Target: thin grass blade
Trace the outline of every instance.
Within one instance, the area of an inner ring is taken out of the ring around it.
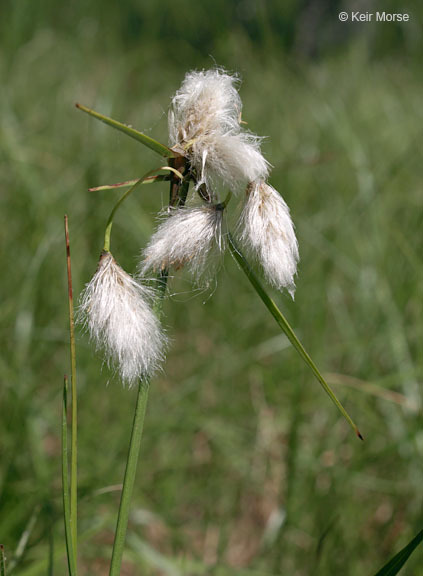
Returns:
[[[180,155],[169,148],[150,137],[122,123],[104,115],[86,107],[76,102],[75,106],[91,116],[116,129],[120,131],[148,147],[149,148],[163,157],[172,158],[180,156]]]
[[[410,542],[387,563],[384,567],[375,574],[375,576],[394,576],[398,574],[401,569],[407,561],[416,548],[423,542],[423,530],[421,530]]]
[[[64,218],[67,268],[68,290],[69,324],[70,342],[71,374],[71,399],[72,403],[71,440],[71,465],[70,488],[70,517],[72,541],[75,567],[77,562],[77,385],[76,362],[75,331],[74,314],[73,295],[71,265],[68,219],[66,214]]]
[[[76,576],[76,568],[72,542],[70,515],[69,479],[68,458],[68,441],[67,418],[67,404],[68,382],[67,375],[64,378],[62,412],[62,489],[64,516],[65,533],[68,567],[70,576]]]
[[[138,391],[136,406],[126,467],[120,504],[111,562],[109,576],[119,576],[120,574],[122,560],[125,543],[131,501],[135,479],[139,454],[140,450],[142,435],[149,390],[149,382],[144,382],[140,381]]]
[[[135,179],[127,181],[118,183],[110,185],[102,185],[97,187],[89,188],[88,191],[90,192],[105,191],[117,189],[125,187],[129,187],[139,183],[142,179]],[[143,180],[140,184],[148,184],[170,180],[168,175],[158,175],[156,176],[151,176]]]
[[[236,244],[230,232],[228,236],[230,250],[235,259],[249,280],[267,308],[305,363],[309,366],[316,378],[355,433],[360,440],[364,440],[356,425],[323,377],[313,361],[297,337],[294,331],[284,316],[275,303],[268,294],[246,259]]]

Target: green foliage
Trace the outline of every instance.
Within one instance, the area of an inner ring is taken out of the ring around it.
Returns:
[[[286,2],[292,14],[281,23],[260,13],[244,24],[249,3],[232,2],[226,21],[225,2],[198,3],[188,12],[185,3],[126,2],[121,5],[93,2],[64,5],[48,0],[41,6],[32,2],[6,2],[6,16],[1,19],[0,210],[1,317],[0,400],[1,408],[0,539],[11,558],[37,503],[43,507],[19,567],[19,576],[48,573],[51,528],[54,539],[55,574],[66,573],[60,480],[61,377],[68,369],[67,294],[62,230],[63,214],[69,213],[72,243],[74,294],[78,294],[94,272],[103,241],[104,224],[121,191],[86,192],[89,187],[138,178],[158,163],[154,153],[74,109],[75,100],[115,117],[162,142],[166,142],[166,108],[187,69],[219,64],[242,73],[243,117],[253,131],[270,136],[263,148],[274,168],[271,180],[290,206],[300,242],[301,259],[295,303],[276,293],[271,294],[349,412],[359,421],[366,443],[357,442],[275,325],[228,254],[213,293],[196,294],[183,271],[170,281],[170,297],[165,303],[165,323],[173,342],[164,373],[152,383],[124,564],[126,574],[343,574],[348,565],[348,576],[370,574],[421,529],[422,438],[420,408],[423,371],[422,163],[420,150],[422,74],[415,25],[399,28],[399,35],[388,45],[390,25],[347,33],[344,44],[312,62],[287,51],[283,25],[294,39],[300,3]],[[79,331],[77,335],[79,378],[79,510],[81,574],[101,574],[107,570],[136,395],[136,390],[123,390]],[[114,222],[113,242],[115,255],[128,272],[136,268],[135,257],[153,231],[155,214],[168,199],[168,183],[140,187],[122,208]],[[403,568],[404,576],[415,576],[422,562],[419,549]]]
[[[113,119],[103,115],[82,105],[77,102],[76,107],[100,121],[136,140],[145,146],[146,146],[158,154],[167,158],[174,158],[176,155],[171,149],[164,145],[163,145],[152,138],[128,126]]]
[[[423,529],[397,554],[379,571],[377,573],[375,576],[394,576],[399,573],[399,572],[415,549],[423,542]]]
[[[62,458],[62,487],[63,509],[64,525],[67,556],[69,576],[75,576],[77,563],[73,544],[72,529],[70,496],[69,479],[68,446],[67,404],[68,390],[68,379],[65,375],[64,381],[63,392],[62,417],[62,444],[61,448]]]

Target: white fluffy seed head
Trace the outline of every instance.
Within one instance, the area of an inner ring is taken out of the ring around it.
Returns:
[[[172,106],[169,113],[169,136],[171,145],[176,145],[182,142],[187,142],[211,132],[219,132],[223,133],[239,131],[242,103],[236,88],[238,78],[218,69],[199,72],[195,71],[187,73],[180,88],[172,99]]]
[[[122,269],[109,252],[103,252],[100,259],[97,270],[92,279],[86,286],[81,296],[81,302],[79,310],[79,320],[84,323],[97,348],[105,351],[107,364],[116,366],[124,383],[131,385],[138,379],[144,379],[150,376],[159,366],[164,357],[167,340],[162,331],[159,321],[150,306],[154,294],[153,290],[142,285]]]
[[[299,257],[298,246],[293,223],[291,219],[288,206],[280,195],[273,187],[262,181],[258,181],[250,184],[247,189],[247,198],[241,214],[238,230],[240,241],[253,256],[257,258],[262,267],[267,280],[278,289],[286,288],[293,298],[295,291],[294,277],[297,270],[297,264]]]
[[[140,268],[141,275],[151,271],[158,271],[171,268],[178,269],[187,265],[198,284],[207,283],[208,278],[212,275],[215,268],[215,263],[224,247],[224,242],[222,234],[222,210],[213,206],[205,206],[200,208],[182,208],[172,209],[160,224],[143,253],[144,259],[141,263]]]
[[[187,155],[198,176],[198,186],[205,182],[210,189],[222,182],[236,192],[247,183],[257,179],[264,179],[268,176],[269,165],[260,152],[261,138],[247,131],[242,131],[240,122],[242,105],[236,86],[238,78],[218,69],[206,71],[191,72],[186,75],[181,87],[173,97],[169,117],[169,133],[170,145],[184,151]]]

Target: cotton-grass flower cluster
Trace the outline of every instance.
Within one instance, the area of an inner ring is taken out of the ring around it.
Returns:
[[[166,339],[151,306],[155,291],[143,285],[146,275],[158,274],[167,277],[168,271],[187,267],[197,284],[205,283],[216,270],[215,264],[225,247],[226,224],[224,215],[232,194],[245,193],[237,228],[238,240],[260,265],[268,282],[279,290],[286,288],[293,297],[295,288],[294,280],[298,259],[298,245],[288,207],[278,192],[266,182],[271,167],[262,154],[260,137],[243,128],[241,100],[238,91],[239,79],[220,69],[187,73],[180,88],[172,99],[168,118],[170,147],[177,158],[171,166],[171,205],[168,210],[160,215],[158,227],[143,252],[137,279],[122,270],[108,250],[106,242],[97,271],[83,293],[80,313],[96,346],[105,350],[107,361],[118,366],[122,381],[132,384],[135,380],[148,378],[159,366],[164,356]],[[175,197],[172,192],[175,183],[176,174],[180,177]],[[194,192],[188,195],[189,184],[193,184]],[[227,196],[222,203],[220,196],[223,190]],[[124,195],[111,214],[111,220]],[[198,195],[197,204],[191,203]]]
[[[204,184],[207,190],[207,198],[216,199],[215,187],[221,182],[235,194],[242,188],[246,190],[246,197],[238,227],[239,240],[256,258],[262,267],[267,280],[278,289],[286,288],[293,297],[295,290],[294,277],[296,273],[299,254],[294,228],[287,205],[277,191],[266,183],[269,172],[269,165],[262,155],[260,148],[261,138],[242,129],[241,118],[242,104],[237,89],[238,78],[219,70],[188,73],[181,87],[173,98],[169,115],[170,145],[183,152],[188,159],[198,187]]]
[[[169,114],[169,144],[187,156],[196,175],[198,187],[204,182],[209,189],[218,185],[220,181],[232,190],[238,190],[249,182],[268,177],[269,165],[262,155],[260,149],[261,138],[241,128],[242,103],[236,87],[239,79],[218,69],[201,72],[192,72],[187,74],[181,87],[173,97]]]

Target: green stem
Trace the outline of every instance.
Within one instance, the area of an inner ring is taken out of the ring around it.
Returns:
[[[136,405],[126,466],[114,542],[111,562],[109,576],[119,576],[122,560],[129,518],[130,506],[136,474],[137,467],[142,437],[150,383],[149,381],[140,381],[139,384]],[[155,305],[155,312],[160,318],[163,298],[166,290],[167,282],[167,271],[163,271],[159,277],[160,282],[159,287],[160,292]]]
[[[149,386],[149,382],[144,382],[140,381],[138,391],[136,406],[126,467],[118,517],[109,576],[118,576],[120,571],[128,523],[131,499],[134,485],[139,453],[143,430],[144,420],[148,398]]]
[[[138,186],[144,183],[153,174],[159,171],[164,170],[169,170],[181,180],[183,179],[182,174],[177,170],[172,167],[168,166],[164,166],[159,168],[154,169],[148,172],[141,178],[136,181],[134,185],[125,192],[118,201],[113,208],[107,221],[104,239],[104,245],[103,250],[108,252],[110,251],[111,233],[114,217],[118,209],[121,205],[132,193]]]
[[[67,266],[68,288],[69,319],[70,341],[71,373],[71,393],[72,411],[71,434],[71,450],[70,503],[70,518],[72,537],[72,547],[73,549],[75,568],[77,563],[77,386],[76,363],[75,333],[73,296],[71,266],[70,249],[68,222],[68,218],[65,214],[65,233]]]
[[[76,567],[72,541],[71,526],[71,519],[69,493],[69,482],[68,477],[69,473],[68,466],[68,452],[67,429],[67,402],[68,380],[66,375],[64,378],[62,412],[62,489],[64,516],[65,534],[69,576],[76,576]]]
[[[232,197],[232,193],[233,192],[229,191],[224,201],[215,205],[215,208],[218,210],[225,210],[230,201]]]
[[[364,440],[357,427],[336,396],[319,371],[315,364],[298,339],[290,325],[275,303],[267,293],[257,276],[256,276],[248,262],[237,246],[230,232],[228,236],[230,251],[262,300],[265,305],[298,353],[304,361],[311,369],[316,378],[346,420],[352,428],[357,436],[362,440]]]
[[[135,479],[143,430],[150,383],[140,381],[138,391],[129,449],[126,466],[113,548],[109,576],[119,576],[121,568],[130,510],[130,505]],[[170,205],[175,206],[183,202],[188,190],[188,184],[182,180],[181,174],[172,167],[172,178],[170,186]],[[162,269],[158,277],[158,295],[153,309],[160,320],[163,300],[166,290],[168,278],[168,270]]]
[[[75,106],[91,116],[118,130],[140,142],[157,153],[164,157],[171,158],[179,157],[181,155],[150,137],[122,123],[86,107],[76,102]]]

